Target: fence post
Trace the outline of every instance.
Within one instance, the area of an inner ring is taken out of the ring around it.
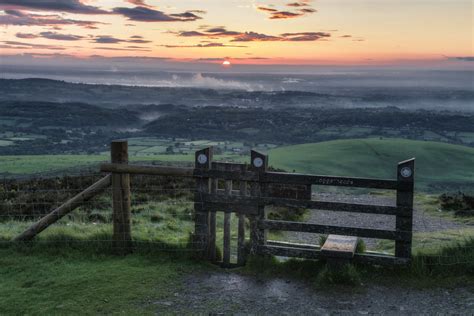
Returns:
[[[118,254],[124,255],[130,253],[132,250],[131,225],[131,204],[130,181],[130,174],[121,173],[112,173],[112,196],[113,218],[113,245],[114,251]],[[111,163],[128,164],[128,142],[125,140],[117,140],[111,142]]]
[[[205,258],[210,256],[210,222],[209,224],[210,216],[209,211],[205,209],[202,202],[195,202],[202,200],[200,194],[203,193],[210,193],[210,178],[198,178],[196,181],[195,201],[194,206],[195,210],[195,228],[193,238],[194,249],[195,249],[199,258]],[[208,170],[211,168],[213,152],[213,147],[209,147],[195,152],[195,169]]]
[[[266,219],[265,209],[265,205],[259,203],[258,208],[258,214],[255,216],[249,216],[250,224],[251,254],[258,254],[260,246],[265,246],[267,237],[266,234],[266,230],[260,229],[258,224],[260,220]],[[264,173],[267,171],[268,163],[268,156],[253,150],[251,152],[251,160],[250,169],[259,173]],[[257,197],[264,196],[266,192],[267,185],[259,181],[257,182],[251,182],[250,187],[250,193],[252,197]]]
[[[395,243],[395,256],[397,257],[411,259],[412,237],[413,209],[414,188],[415,158],[398,163],[397,178],[398,183],[396,203],[397,207],[404,209],[402,214],[397,214],[396,219],[396,232],[404,232],[408,234],[408,239],[404,240],[397,240]]]

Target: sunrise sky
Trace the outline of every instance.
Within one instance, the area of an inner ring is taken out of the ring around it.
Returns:
[[[1,27],[0,56],[5,63],[9,57],[27,56],[31,58],[44,58],[50,56],[61,56],[70,58],[121,57],[149,57],[175,62],[220,63],[227,59],[233,65],[244,64],[305,64],[322,65],[422,63],[465,62],[473,61],[473,5],[471,0],[274,0],[267,1],[249,0],[20,0],[0,0],[0,23]]]

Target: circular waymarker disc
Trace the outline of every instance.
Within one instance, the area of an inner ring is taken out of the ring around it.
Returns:
[[[259,168],[263,166],[263,162],[262,158],[258,157],[253,160],[253,165],[257,168]]]
[[[411,177],[412,173],[412,169],[409,167],[405,167],[401,169],[400,173],[402,177],[407,178]]]
[[[204,154],[199,154],[197,159],[200,164],[205,164],[208,160],[206,155]]]

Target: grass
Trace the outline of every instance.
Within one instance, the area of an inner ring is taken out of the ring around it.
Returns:
[[[433,216],[440,217],[447,220],[458,223],[470,225],[474,225],[474,216],[456,216],[454,211],[444,210],[440,204],[439,195],[427,194],[416,194],[415,198],[416,206],[422,208],[426,212]]]
[[[387,178],[396,178],[396,163],[416,156],[416,185],[418,190],[429,191],[440,191],[446,189],[469,188],[473,189],[474,167],[474,148],[464,146],[435,142],[416,141],[401,139],[350,139],[281,147],[269,151],[269,165],[291,171],[306,173],[362,177]]]
[[[111,161],[108,154],[96,155],[77,154],[79,155],[69,154],[63,155],[22,155],[0,156],[0,174],[4,174],[16,176],[25,175],[30,175],[42,173],[59,172],[75,169],[81,169],[89,167],[97,167],[98,164]],[[151,162],[174,163],[190,163],[194,161],[194,155],[173,154],[171,155],[162,154],[158,155],[130,156],[130,162]],[[226,159],[231,159],[235,157],[231,155],[216,155],[215,160]]]
[[[71,314],[93,315],[98,314],[119,314],[140,315],[155,314],[158,308],[152,303],[171,296],[182,289],[181,279],[184,275],[197,271],[203,271],[210,268],[184,257],[179,257],[166,254],[155,255],[138,253],[124,257],[120,257],[88,251],[84,249],[75,250],[70,248],[53,249],[38,244],[34,246],[12,247],[0,249],[0,310],[2,314],[34,314],[38,315]]]

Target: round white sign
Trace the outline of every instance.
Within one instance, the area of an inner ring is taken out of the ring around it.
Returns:
[[[205,164],[207,161],[208,160],[206,155],[204,154],[199,154],[197,159],[200,164]]]
[[[400,172],[402,176],[402,177],[407,178],[411,177],[412,175],[412,169],[408,167],[403,167],[405,168],[402,168]]]
[[[258,157],[254,159],[253,162],[254,166],[258,168],[262,167],[263,166],[263,162],[262,158]]]

